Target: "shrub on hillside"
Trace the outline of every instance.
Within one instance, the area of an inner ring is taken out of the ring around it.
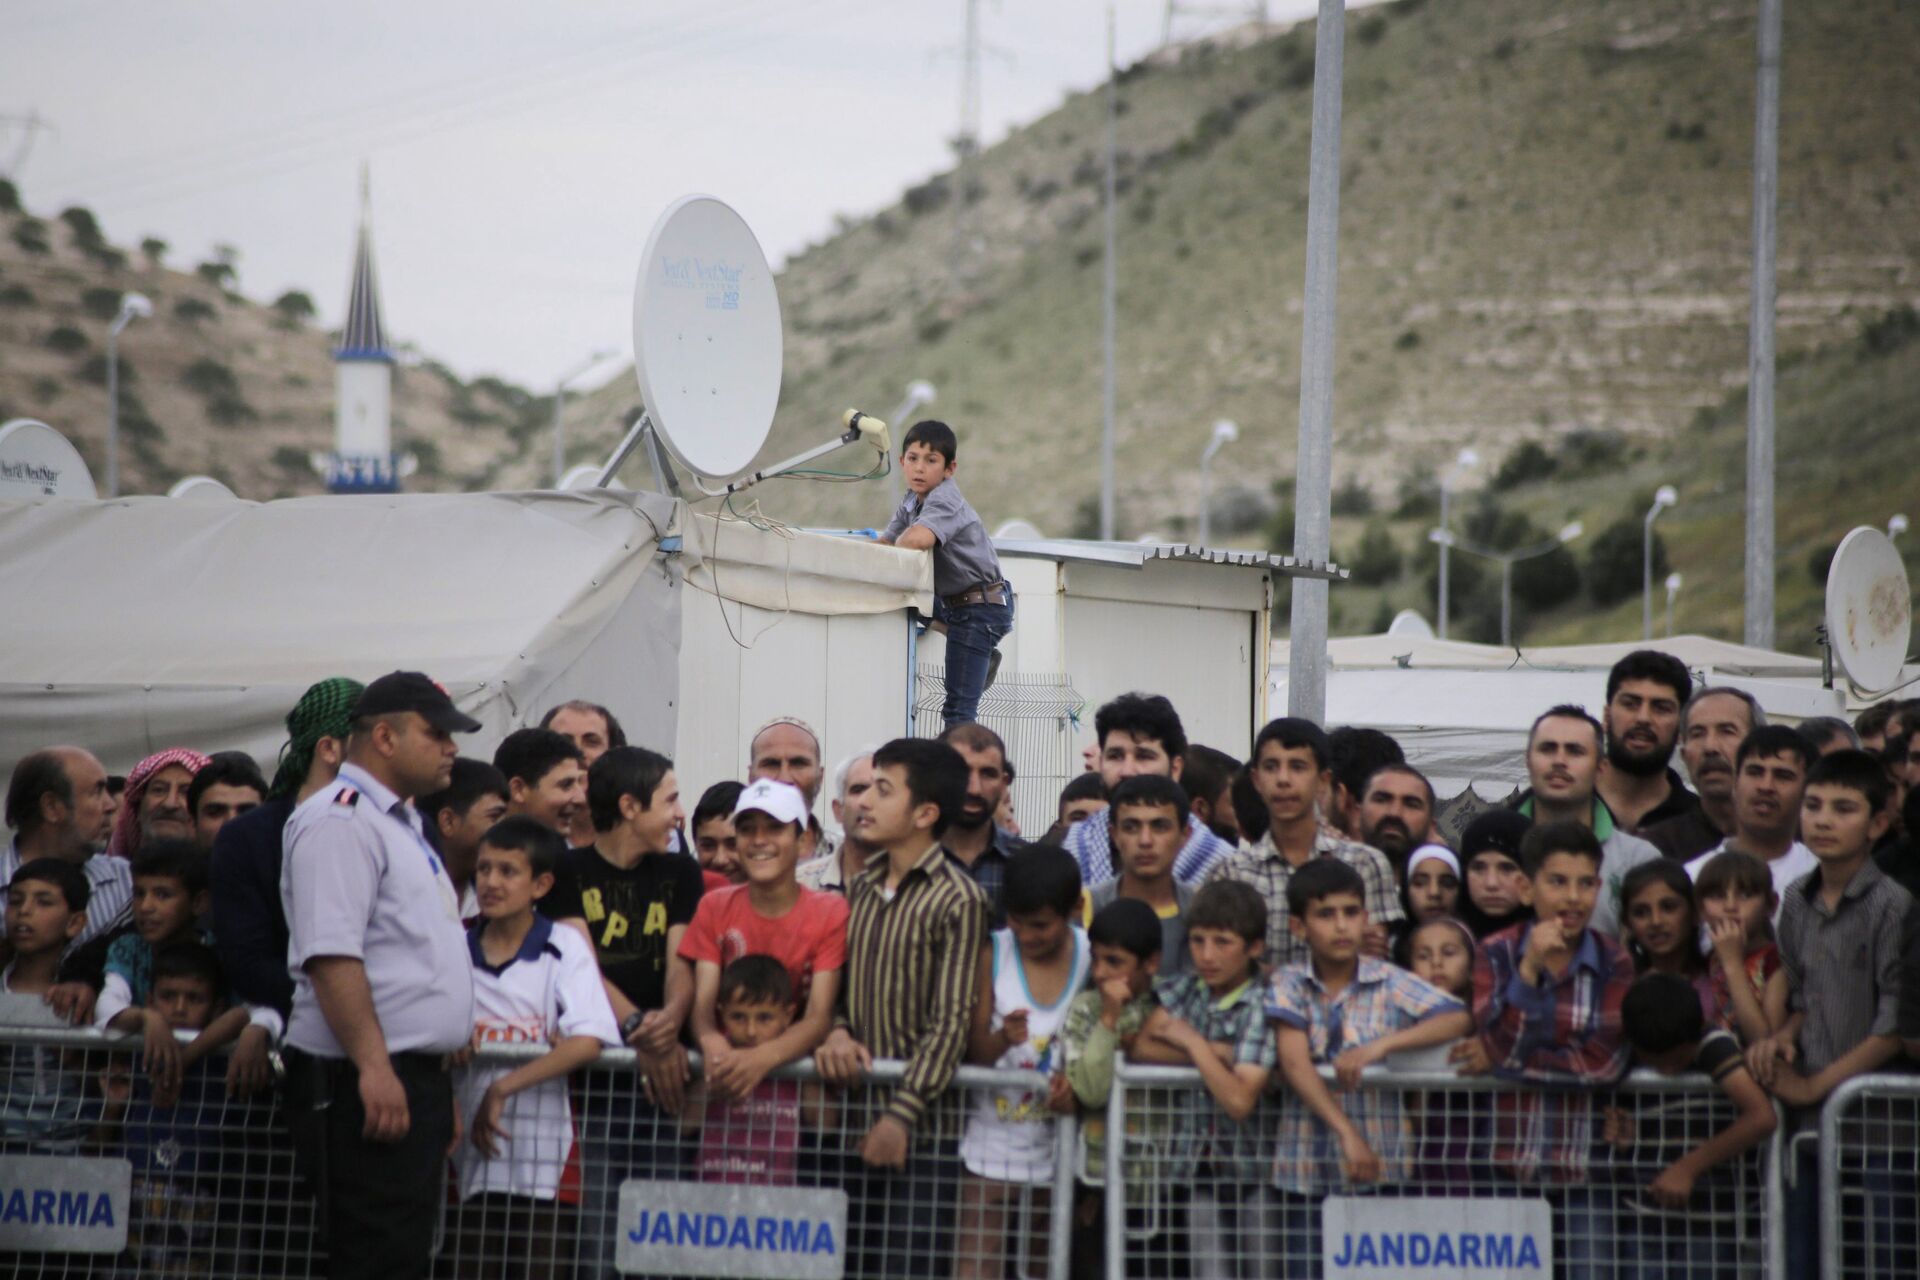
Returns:
[[[1832,562],[1837,553],[1839,544],[1835,542],[1819,544],[1809,555],[1806,567],[1810,578],[1817,587],[1825,589]]]
[[[1587,577],[1588,593],[1596,605],[1608,607],[1639,594],[1643,587],[1643,516],[1629,513],[1613,523],[1595,539],[1588,558]],[[1670,569],[1663,538],[1656,532],[1653,538],[1652,574],[1656,581],[1662,580]]]
[[[213,318],[217,313],[213,306],[198,298],[183,298],[175,304],[174,313],[177,318],[190,324]]]
[[[297,327],[317,315],[316,305],[308,294],[300,290],[288,290],[273,301],[272,307],[278,313],[281,323],[290,328]]]
[[[148,236],[141,241],[140,248],[150,267],[157,268],[161,266],[169,248],[168,242],[158,237]]]
[[[45,345],[50,349],[61,354],[74,354],[84,350],[90,345],[88,338],[79,330],[70,326],[59,326],[49,332],[45,340]]]
[[[1497,492],[1508,492],[1523,485],[1551,477],[1557,468],[1556,460],[1541,443],[1529,440],[1522,443],[1507,455],[1491,481],[1492,489]]]
[[[1345,565],[1351,570],[1355,583],[1373,587],[1398,579],[1404,566],[1404,556],[1384,523],[1375,522],[1368,525],[1353,559]]]
[[[11,235],[14,242],[23,252],[39,255],[49,254],[51,250],[44,223],[35,218],[26,218],[14,225]]]
[[[223,290],[230,290],[238,279],[235,270],[230,263],[215,260],[200,263],[195,269],[196,274],[208,283]]]
[[[1388,26],[1387,18],[1378,14],[1368,14],[1360,19],[1354,30],[1355,39],[1364,46],[1377,44],[1386,34]]]
[[[270,456],[271,464],[285,472],[298,475],[307,474],[311,468],[308,452],[292,445],[280,445],[275,448]]]
[[[117,317],[124,294],[121,290],[107,287],[93,287],[85,290],[81,297],[82,306],[86,313],[95,318],[104,321],[111,321]]]
[[[1375,504],[1371,490],[1363,483],[1357,475],[1353,475],[1343,484],[1332,492],[1330,499],[1331,514],[1335,516],[1352,517],[1364,517],[1373,514]]]
[[[1920,315],[1911,304],[1892,308],[1879,317],[1869,321],[1863,327],[1861,337],[1862,348],[1871,356],[1884,356],[1898,350],[1916,337],[1920,337]]]
[[[203,357],[192,364],[183,372],[181,382],[189,389],[211,400],[223,397],[238,398],[239,388],[237,379],[229,367],[215,359]]]
[[[94,214],[83,206],[72,206],[62,211],[59,217],[68,227],[77,245],[84,247],[105,244],[104,236]]]
[[[1619,432],[1603,429],[1577,429],[1567,434],[1559,448],[1558,469],[1563,477],[1572,479],[1615,472],[1629,459],[1630,447],[1627,438]]]
[[[924,183],[908,189],[903,196],[903,204],[910,215],[918,216],[934,211],[946,203],[952,194],[946,176],[937,175]]]
[[[257,420],[259,414],[252,406],[237,394],[221,394],[208,398],[207,413],[212,421],[220,425],[229,426]]]
[[[22,208],[17,185],[11,180],[0,178],[0,212],[16,213],[21,212]]]
[[[1395,518],[1406,519],[1426,518],[1436,515],[1438,510],[1437,480],[1432,468],[1420,467],[1404,475],[1396,488]]]
[[[16,283],[0,288],[0,306],[21,307],[33,305],[36,296],[27,286]]]

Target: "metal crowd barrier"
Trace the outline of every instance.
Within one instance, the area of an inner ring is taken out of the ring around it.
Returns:
[[[743,1107],[691,1103],[674,1112],[653,1104],[639,1086],[630,1050],[611,1050],[566,1083],[564,1115],[558,1093],[527,1091],[507,1100],[502,1123],[508,1134],[490,1187],[460,1152],[449,1169],[436,1237],[435,1277],[596,1277],[699,1274],[888,1280],[917,1275],[1066,1280],[1071,1239],[1053,1213],[1071,1200],[1077,1124],[1065,1116],[1016,1164],[1003,1147],[960,1145],[975,1102],[1004,1117],[1043,1115],[1048,1084],[1044,1074],[969,1067],[917,1127],[904,1170],[868,1170],[856,1148],[902,1072],[903,1063],[878,1061],[866,1082],[842,1092],[822,1086],[809,1062],[783,1068]],[[0,1271],[17,1276],[209,1275],[301,1279],[325,1274],[314,1201],[296,1175],[279,1089],[229,1098],[224,1055],[191,1068],[177,1100],[156,1099],[137,1062],[139,1040],[84,1031],[0,1027]],[[544,1052],[536,1045],[486,1047],[468,1069],[507,1070]],[[460,1099],[469,1116],[485,1082]]]
[[[1109,1278],[1461,1274],[1732,1280],[1784,1274],[1781,1129],[1767,1144],[1700,1177],[1683,1207],[1660,1204],[1648,1187],[1672,1161],[1728,1124],[1735,1110],[1710,1079],[1636,1072],[1610,1093],[1530,1089],[1492,1078],[1369,1068],[1358,1091],[1334,1092],[1383,1162],[1383,1177],[1369,1184],[1348,1183],[1341,1173],[1338,1146],[1286,1122],[1283,1086],[1276,1085],[1244,1127],[1232,1132],[1193,1069],[1122,1065],[1107,1110],[1105,1274]]]
[[[1819,1274],[1823,1280],[1855,1280],[1861,1278],[1912,1280],[1920,1274],[1920,1076],[1870,1075],[1844,1081],[1827,1099],[1819,1115],[1818,1199],[1820,1231]]]

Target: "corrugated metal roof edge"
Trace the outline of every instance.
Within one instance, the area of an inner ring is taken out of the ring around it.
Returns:
[[[1149,560],[1216,564],[1230,567],[1256,569],[1286,577],[1345,580],[1350,572],[1329,561],[1312,561],[1261,551],[1206,547],[1183,543],[1129,543],[1068,539],[993,539],[996,551],[1008,555],[1114,565],[1139,569]]]

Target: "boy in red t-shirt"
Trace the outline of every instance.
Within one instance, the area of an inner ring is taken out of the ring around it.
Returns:
[[[763,778],[744,788],[732,814],[738,857],[747,882],[704,895],[682,941],[678,954],[695,965],[695,991],[691,1016],[696,1039],[704,1058],[709,1096],[743,1099],[776,1067],[812,1053],[829,1032],[845,962],[848,909],[845,897],[803,888],[795,876],[808,811],[802,793],[790,784]],[[783,1033],[747,1050],[733,1047],[720,1027],[716,1008],[722,970],[737,959],[756,954],[775,958],[787,969],[792,981],[795,1020]]]

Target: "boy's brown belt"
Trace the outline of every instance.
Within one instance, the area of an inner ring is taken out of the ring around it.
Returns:
[[[1007,584],[1003,581],[976,585],[959,593],[943,597],[943,601],[948,608],[955,608],[984,603],[988,604],[1003,605],[1007,604]]]

